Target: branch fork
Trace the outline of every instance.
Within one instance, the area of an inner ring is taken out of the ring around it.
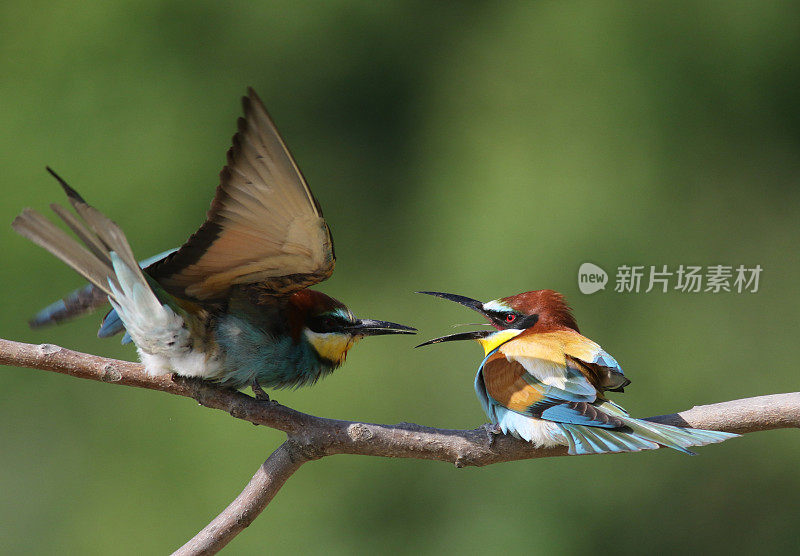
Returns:
[[[306,462],[337,454],[353,454],[386,457],[422,459],[450,462],[457,467],[481,466],[510,461],[567,455],[566,447],[538,448],[527,442],[498,433],[495,426],[486,425],[470,430],[439,429],[411,423],[387,425],[331,419],[306,414],[282,405],[255,391],[257,398],[201,380],[174,376],[150,376],[139,364],[75,352],[52,344],[32,345],[0,339],[0,365],[35,368],[103,382],[156,390],[193,399],[203,406],[224,411],[238,419],[280,430],[287,434],[287,440],[268,457],[236,499],[193,538],[173,553],[180,555],[215,554],[255,519],[274,497],[286,481]],[[695,407],[679,413],[647,418],[655,422],[679,426],[739,433],[785,428],[800,428],[800,391],[742,399]]]

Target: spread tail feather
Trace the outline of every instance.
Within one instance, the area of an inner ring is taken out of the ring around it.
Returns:
[[[64,189],[73,207],[83,220],[56,205],[51,205],[56,213],[82,241],[84,246],[33,209],[25,209],[12,223],[13,229],[60,259],[91,282],[105,296],[112,296],[120,287],[116,272],[123,266],[131,270],[128,279],[135,281],[152,293],[145,277],[139,269],[125,236],[117,225],[85,202],[82,197],[48,167],[49,172],[57,179]],[[54,315],[63,315],[57,302],[32,319],[34,324],[40,325],[48,319],[57,320]],[[114,252],[120,264],[111,264]],[[81,293],[75,298],[80,306]],[[92,293],[91,299],[100,294]],[[64,301],[64,311],[68,307]],[[88,297],[84,296],[83,300],[87,301]]]
[[[106,293],[93,284],[87,284],[56,301],[41,310],[28,322],[33,329],[62,323],[82,315],[90,313],[104,306],[108,301]],[[103,338],[112,336],[124,330],[122,321],[113,309],[105,316],[97,336]],[[171,249],[139,262],[139,267],[144,269],[166,257],[178,249]],[[129,343],[131,338],[124,338],[122,343]],[[102,260],[108,259],[108,255],[102,254]],[[64,211],[67,215],[72,216],[72,214]]]
[[[50,252],[88,279],[96,288],[105,294],[114,309],[114,318],[107,319],[108,331],[119,331],[120,323],[128,332],[123,341],[132,339],[148,372],[152,374],[163,374],[178,364],[175,370],[181,374],[196,375],[209,369],[206,355],[201,351],[193,352],[190,325],[197,321],[182,309],[175,299],[161,289],[142,272],[123,233],[116,224],[88,204],[55,173],[47,169],[59,180],[79,218],[60,207],[53,210],[82,241],[83,245],[35,211],[27,209],[11,223],[15,230]],[[56,306],[53,314],[58,313],[60,308]]]
[[[683,428],[632,418],[617,405],[607,401],[599,404],[602,410],[617,417],[625,423],[627,429],[604,429],[579,425],[561,424],[569,445],[569,454],[582,454],[637,451],[648,449],[656,449],[663,445],[690,455],[695,455],[687,448],[721,442],[740,435],[725,432],[700,429]]]
[[[99,259],[76,241],[37,212],[31,209],[25,209],[12,223],[12,228],[17,232],[48,251],[87,279],[107,295],[111,293],[108,284],[108,277],[113,271],[110,266]]]

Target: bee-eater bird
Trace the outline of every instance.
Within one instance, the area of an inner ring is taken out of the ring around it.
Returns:
[[[552,290],[538,290],[490,301],[485,303],[463,296],[437,292],[419,292],[447,299],[471,308],[487,318],[494,329],[455,334],[434,339],[420,345],[459,340],[478,340],[486,353],[476,375],[474,386],[482,407],[493,424],[502,431],[542,447],[568,445],[570,454],[582,454],[636,451],[666,446],[691,455],[688,447],[719,442],[738,435],[723,432],[675,427],[633,418],[622,408],[604,397],[606,391],[621,392],[630,382],[615,359],[594,342],[580,334],[575,320],[562,295]]]
[[[389,322],[356,318],[344,304],[309,287],[330,277],[335,261],[332,236],[317,202],[256,93],[251,88],[243,99],[245,118],[241,118],[206,221],[183,246],[138,265],[121,228],[90,205],[48,167],[61,184],[79,218],[56,203],[50,206],[85,245],[81,244],[34,210],[26,209],[12,223],[16,231],[52,253],[92,283],[43,310],[31,321],[32,327],[62,321],[110,302],[113,308],[104,320],[99,334],[102,338],[123,331],[135,343],[141,360],[151,375],[170,373],[212,380],[236,388],[250,384],[259,393],[259,385],[276,388],[310,385],[342,364],[353,343],[364,336],[414,333],[414,328]]]

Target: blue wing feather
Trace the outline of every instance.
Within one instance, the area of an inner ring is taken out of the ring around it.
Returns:
[[[620,366],[613,356],[612,356],[602,349],[600,350],[592,362],[593,363],[608,367],[616,370],[624,374]]]
[[[124,329],[123,323],[116,311],[113,308],[104,318],[99,329],[97,334],[99,338],[108,338],[120,332]]]
[[[619,428],[614,424],[592,419],[572,408],[566,405],[556,405],[546,409],[541,413],[540,418],[551,421],[562,423],[607,428]]]

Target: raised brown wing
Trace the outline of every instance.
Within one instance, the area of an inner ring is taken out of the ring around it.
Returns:
[[[266,294],[283,295],[325,280],[333,271],[335,259],[331,234],[316,200],[258,96],[252,89],[248,89],[248,96],[243,98],[244,118],[238,119],[238,131],[233,138],[233,145],[227,155],[227,163],[220,175],[220,183],[205,222],[179,250],[148,268],[148,273],[169,291],[176,295],[204,300],[224,297],[231,285],[258,283]]]

